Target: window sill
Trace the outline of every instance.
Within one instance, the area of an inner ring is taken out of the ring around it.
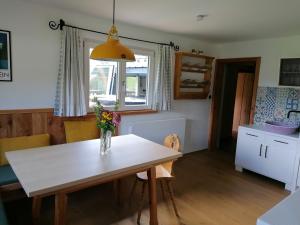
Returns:
[[[126,115],[133,115],[144,114],[157,113],[158,111],[153,110],[149,109],[146,109],[142,110],[128,110],[118,111],[118,112],[121,116]]]
[[[118,114],[122,116],[131,115],[149,114],[153,113],[157,113],[158,111],[153,110],[149,109],[145,109],[141,110],[127,110],[117,111]],[[90,112],[87,114],[94,114],[94,112]]]

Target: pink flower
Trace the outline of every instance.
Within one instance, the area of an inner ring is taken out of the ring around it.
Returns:
[[[121,121],[121,117],[118,113],[114,112],[113,113],[113,123],[116,127],[117,126],[119,125]]]

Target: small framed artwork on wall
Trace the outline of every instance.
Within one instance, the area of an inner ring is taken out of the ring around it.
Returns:
[[[10,31],[2,30],[0,30],[0,81],[12,81],[12,74],[11,55],[11,42]]]

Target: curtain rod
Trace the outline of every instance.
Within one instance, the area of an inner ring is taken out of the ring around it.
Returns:
[[[63,30],[63,28],[64,26],[74,28],[85,31],[101,34],[108,35],[108,33],[84,28],[79,27],[66,24],[64,20],[60,18],[59,23],[57,23],[54,21],[50,21],[49,23],[49,27],[53,30],[59,30],[57,29]],[[169,46],[173,47],[177,52],[179,50],[179,46],[174,44],[174,42],[167,43],[157,42],[145,40],[134,38],[129,37],[125,36],[118,36],[121,38],[137,41],[154,44]]]

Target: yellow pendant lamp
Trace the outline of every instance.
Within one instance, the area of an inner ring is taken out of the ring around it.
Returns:
[[[121,61],[128,62],[135,61],[135,57],[133,51],[128,48],[120,43],[117,29],[115,25],[115,0],[113,0],[113,24],[108,34],[108,37],[106,42],[95,47],[92,52],[90,56],[90,59],[99,60],[104,60]]]

